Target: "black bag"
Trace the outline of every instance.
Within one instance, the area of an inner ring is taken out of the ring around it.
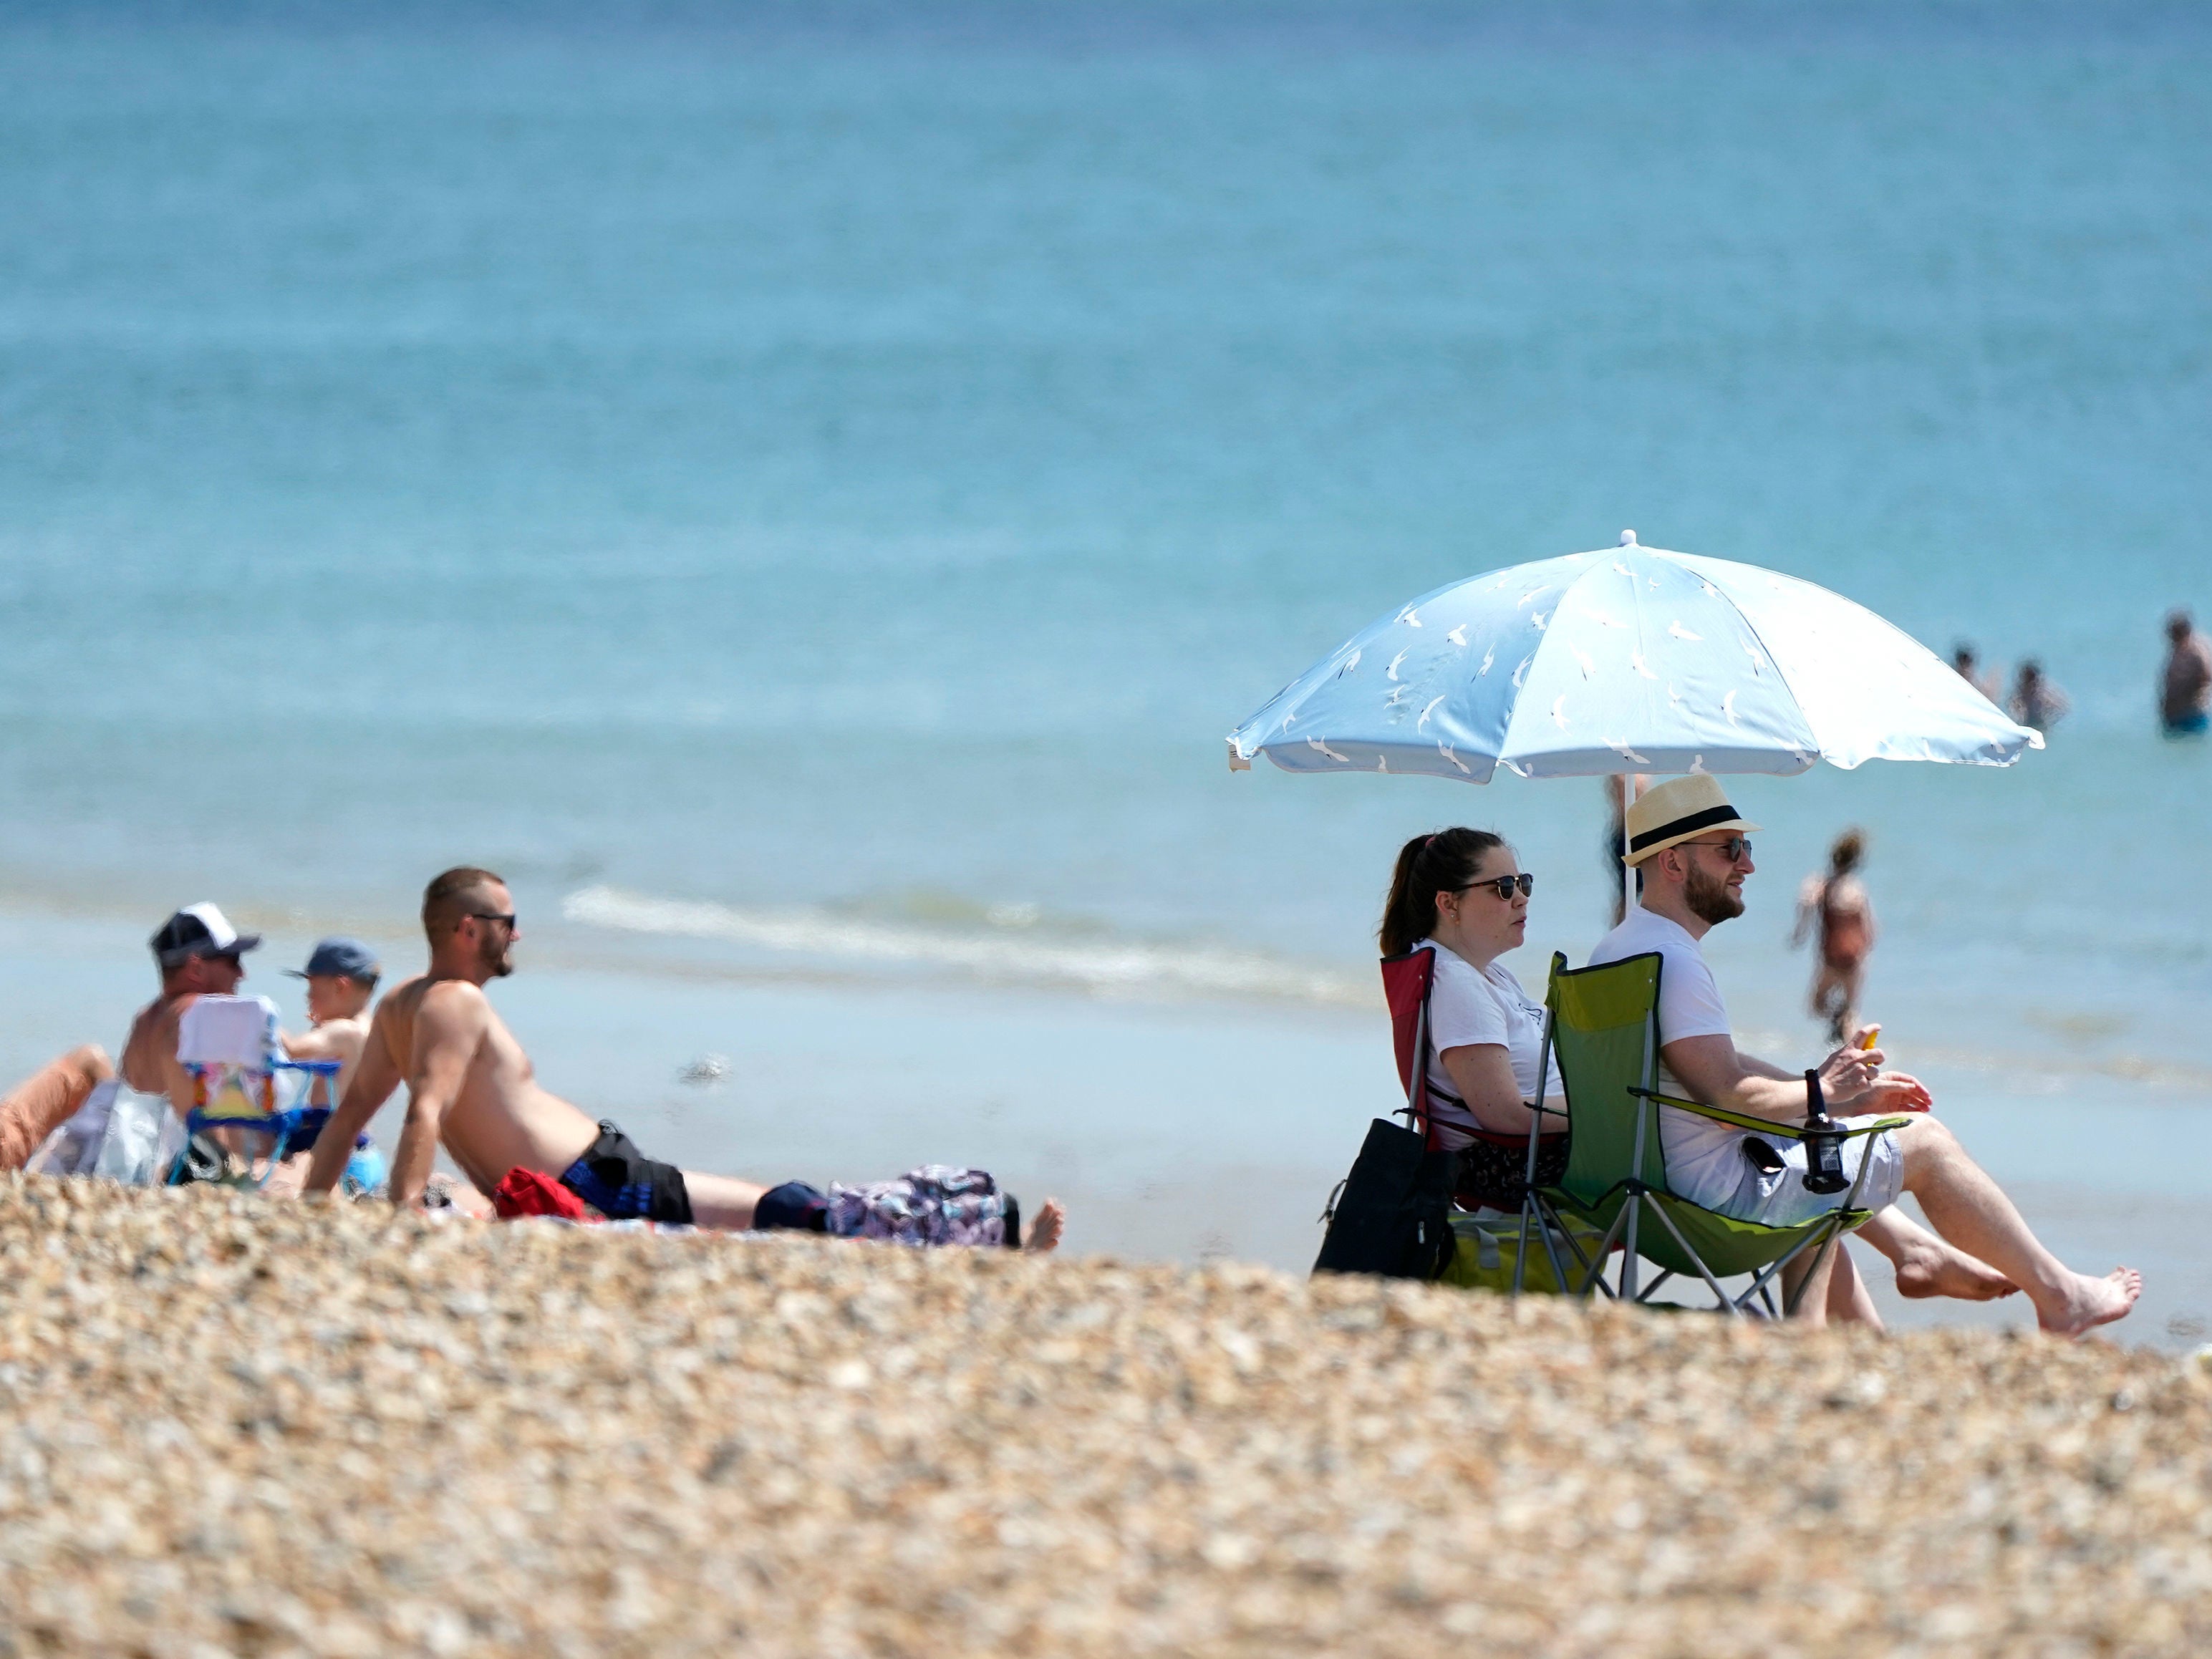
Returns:
[[[1452,1260],[1456,1243],[1449,1224],[1450,1196],[1456,1182],[1460,1159],[1456,1152],[1428,1150],[1421,1134],[1385,1119],[1373,1120],[1361,1151],[1324,1218],[1329,1224],[1313,1272],[1360,1273],[1423,1279],[1437,1279]]]

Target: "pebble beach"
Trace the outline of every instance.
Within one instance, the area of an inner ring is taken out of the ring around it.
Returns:
[[[1347,1279],[1310,1283],[1258,1267],[1132,1267],[1097,1259],[447,1220],[194,1188],[149,1192],[9,1176],[0,1202],[0,1654],[1073,1654],[1492,1653],[1541,1655],[2185,1654],[2212,1644],[2212,1382],[2195,1360],[2106,1344],[1960,1330],[1872,1340]]]

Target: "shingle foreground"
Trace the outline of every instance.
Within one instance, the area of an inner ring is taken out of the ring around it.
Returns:
[[[664,1237],[425,1220],[194,1190],[167,1194],[0,1177],[0,1654],[1065,1654],[1661,1655],[2130,1654],[2212,1651],[2212,1392],[2198,1370],[2155,1353],[1959,1331],[1876,1340],[1777,1334],[1695,1316],[1632,1315],[1358,1280],[1305,1285],[1257,1268],[1196,1271],[780,1238]]]

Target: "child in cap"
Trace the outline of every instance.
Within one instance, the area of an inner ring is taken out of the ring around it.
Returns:
[[[310,1105],[335,1107],[342,1098],[367,1042],[369,1028],[369,1008],[381,970],[374,953],[363,943],[349,937],[331,937],[318,942],[303,969],[284,971],[306,981],[307,1006],[312,1030],[300,1036],[285,1035],[282,1040],[287,1054],[293,1059],[337,1059],[343,1064],[325,1100],[323,1083],[318,1079]]]

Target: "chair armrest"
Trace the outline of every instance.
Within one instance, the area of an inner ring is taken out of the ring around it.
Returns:
[[[1792,1127],[1747,1115],[1637,1087],[1627,1090],[1631,1095],[1745,1129],[1775,1132],[1787,1138],[1799,1138],[1802,1132]]]
[[[1630,1094],[1743,1129],[1772,1134],[1790,1140],[1802,1139],[1804,1132],[1801,1125],[1788,1124],[1703,1103],[1662,1095],[1654,1091],[1632,1086]],[[1912,1121],[1910,1115],[1900,1115],[1881,1118],[1845,1129],[1842,1137],[1846,1139],[1906,1126]]]

